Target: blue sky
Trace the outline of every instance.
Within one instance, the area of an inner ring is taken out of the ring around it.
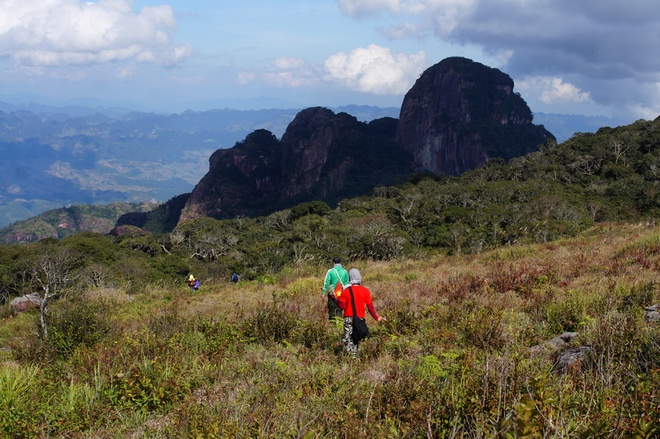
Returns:
[[[612,116],[630,122],[640,118],[653,119],[660,114],[660,2],[653,0],[281,0],[277,2],[261,0],[230,1],[210,0],[0,0],[0,100],[16,104],[32,102],[54,104],[85,103],[120,106],[143,111],[170,112],[216,108],[301,108],[320,105],[332,107],[351,104],[399,107],[407,90],[425,69],[449,56],[464,56],[503,71],[514,79],[516,89],[535,112]]]

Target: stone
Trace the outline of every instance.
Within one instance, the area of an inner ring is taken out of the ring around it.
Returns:
[[[533,347],[530,349],[534,353],[538,353],[542,351],[549,352],[555,352],[567,346],[573,339],[577,338],[578,334],[577,332],[566,332],[562,334]]]
[[[660,305],[656,304],[655,305],[649,306],[644,308],[646,313],[646,320],[651,323],[656,323],[660,322]]]
[[[24,312],[32,308],[40,308],[42,301],[43,301],[41,297],[38,293],[32,293],[26,295],[20,296],[13,299],[10,303],[11,308],[16,312]]]
[[[569,349],[559,354],[556,359],[553,365],[554,370],[560,373],[566,374],[567,373],[575,373],[581,371],[593,349],[588,346],[580,346],[575,348]]]

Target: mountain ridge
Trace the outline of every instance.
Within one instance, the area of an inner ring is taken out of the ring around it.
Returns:
[[[117,201],[140,202],[147,200],[167,200],[182,193],[190,192],[206,172],[209,155],[219,148],[230,148],[255,129],[267,129],[280,137],[299,109],[186,111],[180,114],[161,114],[131,111],[119,108],[78,106],[58,107],[37,104],[19,105],[0,102],[0,155],[5,159],[0,162],[0,227],[38,215],[46,210],[73,204],[104,204]],[[613,120],[608,118],[536,113],[533,122],[543,124],[561,142],[577,132],[592,132],[603,126],[610,126]],[[359,121],[369,121],[384,117],[397,117],[400,109],[357,105],[349,105],[330,109],[354,115]]]
[[[513,92],[513,80],[505,73],[465,58],[453,57],[444,60],[426,70],[404,98],[399,119],[381,118],[366,124],[346,113],[335,113],[323,107],[313,107],[300,111],[288,126],[280,141],[269,130],[257,130],[231,148],[216,150],[209,160],[209,170],[195,187],[181,212],[179,223],[202,216],[220,219],[242,216],[265,215],[303,201],[319,200],[333,204],[342,198],[368,194],[377,186],[387,186],[406,179],[416,171],[442,175],[457,175],[484,165],[491,158],[509,159],[533,151],[542,144],[555,141],[555,137],[542,126],[533,124],[531,111],[523,99]],[[124,224],[120,217],[117,226]]]

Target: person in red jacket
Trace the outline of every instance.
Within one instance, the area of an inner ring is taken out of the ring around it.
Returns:
[[[344,331],[342,339],[346,350],[350,355],[355,356],[358,350],[358,343],[355,343],[352,338],[353,324],[353,318],[358,318],[365,319],[365,306],[373,318],[378,322],[385,321],[384,317],[378,315],[373,304],[370,291],[365,287],[361,285],[362,281],[361,274],[358,269],[353,268],[349,272],[349,283],[337,299],[339,307],[343,310],[344,324]],[[353,316],[353,308],[351,302],[351,294],[354,296],[355,306],[357,316]]]

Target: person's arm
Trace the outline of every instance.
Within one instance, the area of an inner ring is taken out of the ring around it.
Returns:
[[[325,277],[323,290],[322,291],[322,295],[326,295],[328,288],[330,288],[332,285],[332,274],[331,270],[328,270]]]
[[[385,319],[384,317],[378,316],[372,301],[371,295],[368,289],[367,290],[366,305],[368,310],[370,314],[377,322],[384,321]]]
[[[377,314],[374,306],[373,303],[369,302],[368,304],[367,302],[367,308],[372,317],[377,321],[380,321],[380,317]]]

